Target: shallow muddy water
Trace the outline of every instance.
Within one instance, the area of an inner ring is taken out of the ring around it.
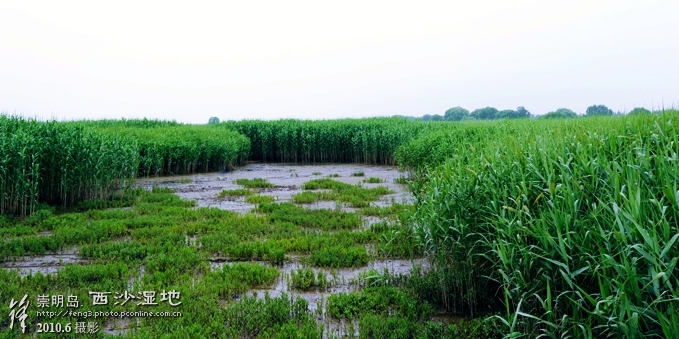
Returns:
[[[62,267],[69,264],[86,264],[90,262],[84,259],[77,254],[78,252],[77,248],[71,248],[66,250],[56,252],[37,256],[28,256],[20,257],[0,263],[0,267],[11,270],[17,270],[20,276],[25,276],[34,274],[40,272],[45,275],[55,273]]]
[[[250,290],[245,294],[249,296],[255,294],[259,298],[263,298],[267,292],[270,297],[278,297],[285,293],[293,297],[299,297],[305,299],[309,304],[309,309],[314,311],[322,306],[321,301],[326,300],[329,295],[334,293],[347,292],[362,288],[359,279],[360,275],[371,270],[375,270],[380,274],[384,274],[386,269],[391,276],[408,275],[415,266],[420,267],[424,270],[428,269],[428,262],[424,259],[385,259],[373,260],[366,266],[354,268],[343,268],[334,270],[322,268],[317,268],[300,263],[299,258],[293,258],[293,260],[286,262],[282,267],[278,266],[279,276],[271,288],[254,289]],[[311,269],[315,272],[322,271],[326,274],[330,283],[326,289],[315,288],[305,291],[297,290],[289,285],[290,274],[300,268],[307,268]],[[213,269],[218,269],[231,263],[218,260],[210,264]],[[255,262],[268,267],[269,262]]]
[[[303,192],[301,187],[305,182],[336,174],[340,177],[332,177],[333,180],[351,184],[361,183],[365,188],[385,186],[395,193],[383,196],[372,205],[387,206],[393,203],[411,203],[411,195],[405,185],[395,183],[394,180],[404,175],[397,167],[381,166],[372,166],[356,164],[335,164],[313,165],[251,163],[227,173],[207,173],[181,176],[150,178],[141,178],[137,180],[136,185],[149,189],[154,186],[173,188],[181,198],[197,201],[197,205],[201,207],[216,207],[241,213],[245,213],[251,210],[255,205],[245,202],[244,197],[238,197],[234,199],[223,199],[216,197],[221,190],[239,189],[243,187],[235,183],[236,179],[264,178],[276,186],[272,188],[258,189],[261,195],[274,196],[277,202],[292,202],[292,195]],[[316,203],[300,205],[309,208],[334,208],[338,206],[344,210],[352,212],[357,209],[345,207],[333,201],[320,201]],[[363,179],[374,177],[382,179],[384,183],[362,183]],[[356,172],[363,172],[365,176],[351,176]]]

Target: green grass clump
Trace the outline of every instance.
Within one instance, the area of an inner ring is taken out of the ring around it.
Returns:
[[[245,198],[246,202],[254,204],[271,203],[275,201],[275,197],[274,196],[260,195],[250,195]]]
[[[200,282],[200,284],[207,287],[221,298],[228,300],[253,288],[261,288],[271,286],[275,281],[279,273],[275,267],[261,265],[257,263],[233,263],[231,264],[225,264],[220,268],[211,270],[205,273],[203,278]]]
[[[254,191],[253,191],[249,189],[234,189],[232,190],[223,190],[218,193],[218,197],[221,198],[229,197],[248,196],[254,194]]]
[[[251,179],[242,178],[234,180],[236,183],[247,188],[271,188],[275,185],[262,178],[255,178]]]
[[[361,336],[368,338],[409,338],[413,337],[425,339],[454,339],[459,338],[474,339],[498,338],[502,337],[502,331],[498,321],[492,319],[485,321],[482,319],[474,319],[448,323],[437,321],[413,320],[407,317],[399,315],[380,315],[368,313],[362,314],[359,318],[358,325]]]
[[[341,176],[340,175],[336,173],[332,174],[331,174],[326,177],[332,178],[336,178]]]
[[[139,243],[129,242],[105,242],[107,243],[85,245],[80,248],[80,254],[84,257],[90,259],[95,259],[107,261],[121,260],[122,261],[128,262],[145,259],[147,255],[147,249]]]
[[[395,203],[385,207],[379,206],[372,206],[366,207],[361,210],[361,213],[366,216],[374,216],[382,218],[398,219],[402,221],[406,221],[410,215],[414,212],[414,206],[406,204]]]
[[[345,189],[353,186],[352,185],[344,183],[330,179],[322,178],[324,179],[314,179],[303,184],[302,187],[305,190],[328,189],[332,189],[334,190]]]
[[[431,314],[432,310],[429,305],[418,300],[412,295],[405,291],[394,287],[370,287],[357,292],[345,293],[344,292],[330,295],[327,301],[327,310],[328,314],[335,318],[339,319],[343,318],[350,319],[356,318],[363,314],[399,315],[412,320],[423,320],[428,319]]]
[[[462,338],[474,339],[497,338],[502,337],[502,331],[501,322],[494,318],[486,320],[481,318],[458,321],[448,323],[429,320],[434,311],[430,305],[408,290],[391,286],[366,287],[360,291],[348,293],[344,292],[333,294],[328,297],[326,311],[329,316],[337,319],[358,320],[360,335],[369,338],[421,338],[434,339],[443,338],[447,339]]]
[[[364,183],[381,183],[385,182],[385,180],[375,177],[371,177],[363,180]]]
[[[322,248],[311,253],[310,262],[315,266],[320,267],[337,268],[366,266],[370,259],[364,246],[359,246],[348,247],[340,246],[334,246],[332,247]]]
[[[267,294],[262,300],[248,295],[238,302],[230,304],[222,311],[224,315],[224,329],[220,333],[229,338],[300,338],[321,339],[323,331],[316,322],[314,315],[309,310],[307,301],[299,297],[295,299],[284,293],[279,297],[273,299]]]
[[[311,173],[313,174],[311,175],[320,175],[323,173],[316,171]]]
[[[408,184],[408,179],[404,176],[399,176],[399,177],[394,179],[394,183],[396,183],[404,185]]]
[[[304,192],[299,194],[299,201],[310,201],[306,203],[311,203],[320,200],[333,200],[346,203],[351,207],[360,208],[369,206],[370,202],[378,200],[381,196],[392,193],[388,188],[381,186],[373,188],[365,188],[358,186],[352,185],[325,178],[323,179],[315,179],[303,184],[303,189],[307,190],[326,189],[330,189],[331,192],[314,192],[315,197],[311,194]]]
[[[193,180],[189,178],[182,178],[181,180],[180,178],[180,183],[185,184],[185,183],[189,183],[193,182]]]
[[[76,289],[85,288],[93,288],[105,286],[124,288],[126,283],[120,279],[129,277],[129,269],[127,265],[119,262],[114,263],[82,265],[68,265],[58,271],[56,279],[46,279],[52,282],[52,288],[72,288]]]
[[[299,204],[311,204],[319,201],[319,196],[313,192],[305,191],[304,192],[298,193],[293,195],[293,202]]]
[[[290,276],[290,286],[295,289],[305,291],[314,288],[326,289],[331,284],[328,280],[327,275],[321,269],[314,273],[314,270],[306,268],[302,268],[295,270],[291,271]]]
[[[361,177],[365,176],[365,173],[362,171],[356,171],[358,172],[354,172],[350,175],[356,177]]]
[[[225,265],[222,268],[223,280],[239,282],[244,284],[249,288],[269,286],[269,285],[273,284],[279,273],[275,267],[261,265],[254,263],[235,263],[231,264]]]
[[[326,230],[356,229],[362,225],[362,219],[357,214],[342,211],[338,211],[327,209],[307,209],[288,203],[275,204],[261,204],[257,209],[258,212],[268,214],[271,221],[275,223],[288,222],[306,228],[316,228]]]
[[[371,225],[370,231],[379,234],[380,240],[377,250],[381,257],[398,258],[412,258],[415,256],[420,256],[423,254],[422,247],[415,235],[411,227],[400,225],[391,225],[385,222],[384,222]]]

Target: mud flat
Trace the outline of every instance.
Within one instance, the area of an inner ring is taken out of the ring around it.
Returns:
[[[87,264],[90,262],[84,259],[77,254],[78,252],[77,248],[73,248],[66,250],[54,253],[35,256],[28,256],[18,257],[10,261],[7,261],[0,263],[0,267],[10,270],[16,270],[22,277],[40,272],[45,275],[56,273],[60,267],[70,264]]]
[[[350,184],[361,183],[366,188],[384,186],[394,192],[384,196],[372,204],[384,207],[395,203],[411,203],[413,198],[405,185],[395,183],[394,180],[405,175],[397,167],[350,164],[301,165],[291,164],[271,164],[251,163],[227,173],[210,173],[181,176],[150,178],[141,178],[137,180],[136,185],[149,189],[154,186],[173,188],[181,198],[196,201],[199,207],[215,207],[245,214],[255,206],[244,201],[243,197],[232,199],[222,199],[217,196],[220,191],[238,189],[243,187],[235,183],[235,179],[246,179],[263,178],[275,185],[273,188],[257,189],[261,195],[274,196],[277,202],[292,202],[292,195],[303,192],[301,187],[305,182],[315,179],[324,178],[332,175],[334,180]],[[339,207],[344,210],[352,212],[356,209],[345,207],[333,201],[320,201],[314,204],[302,205],[307,208],[334,208]],[[375,177],[382,179],[384,183],[362,183],[365,178]],[[352,173],[362,172],[364,176],[352,176]]]

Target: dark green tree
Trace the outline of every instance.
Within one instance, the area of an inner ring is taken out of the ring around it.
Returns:
[[[640,107],[636,107],[638,108],[634,108],[633,110],[628,113],[630,115],[643,114],[651,114],[651,111],[647,109]]]
[[[208,124],[218,124],[220,121],[221,120],[217,117],[211,117],[208,122]]]
[[[587,108],[586,113],[587,116],[608,115],[612,115],[613,111],[604,105],[594,105]]]
[[[517,114],[517,118],[530,118],[531,114],[524,106],[518,106],[516,110]]]
[[[507,110],[502,110],[497,113],[495,118],[498,119],[512,119],[517,117],[518,115],[519,114],[515,111],[510,109],[505,109]]]
[[[526,110],[523,106],[519,106],[516,110],[512,110],[510,109],[499,111],[496,115],[496,119],[510,119],[525,118],[529,118],[530,116],[530,112]]]
[[[431,118],[431,121],[442,121],[444,120],[443,116],[442,116],[438,114],[434,114]]]
[[[499,111],[495,108],[491,107],[487,107],[483,108],[477,109],[472,112],[471,112],[470,116],[480,120],[488,120],[495,119],[498,112]]]
[[[454,107],[447,110],[444,115],[444,119],[447,121],[459,121],[463,119],[464,118],[469,116],[469,111],[463,108],[458,106],[459,107]]]
[[[546,119],[555,118],[573,118],[577,117],[577,114],[573,111],[569,109],[565,108],[560,108],[555,111],[550,112],[542,116],[542,118],[548,118]]]

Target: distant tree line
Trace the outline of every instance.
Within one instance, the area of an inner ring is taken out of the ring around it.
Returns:
[[[443,115],[435,114],[431,115],[426,113],[422,118],[399,116],[410,120],[419,119],[425,121],[454,121],[477,120],[511,119],[528,118],[532,117],[549,119],[560,118],[574,118],[579,116],[577,113],[567,108],[561,108],[539,116],[532,115],[525,107],[520,106],[515,110],[508,109],[504,110],[499,110],[493,107],[480,108],[470,112],[466,109],[458,106],[447,109]],[[592,105],[587,108],[586,113],[582,116],[592,116],[623,115],[621,112],[614,113],[611,109],[604,105]],[[650,114],[652,112],[644,108],[638,107],[626,114]]]
[[[611,109],[604,105],[592,105],[587,108],[584,116],[603,116],[620,115],[625,114],[621,112],[614,113]],[[550,112],[540,117],[545,118],[571,118],[578,117],[578,114],[571,110],[566,108],[560,108],[555,111]],[[638,107],[627,113],[628,115],[643,114],[651,114],[652,112],[644,107]]]
[[[434,115],[426,114],[420,118],[413,116],[394,115],[393,118],[402,118],[408,120],[437,121],[453,121],[476,120],[510,119],[529,118],[543,118],[547,119],[564,118],[574,118],[579,116],[577,113],[567,108],[560,108],[542,115],[537,116],[533,115],[524,107],[520,106],[515,110],[507,109],[503,110],[499,110],[493,107],[480,108],[470,112],[466,109],[458,106],[447,109],[443,115],[435,114]],[[584,116],[595,116],[618,115],[625,114],[620,112],[615,113],[605,105],[592,105],[587,108]],[[638,107],[627,113],[628,115],[641,114],[651,114],[652,112],[646,108]],[[211,117],[207,124],[218,124],[220,121],[218,117]]]
[[[499,110],[493,107],[480,108],[470,112],[468,110],[458,106],[448,109],[443,116],[438,114],[430,115],[424,115],[422,118],[423,121],[451,121],[474,120],[512,119],[519,118],[529,118],[532,114],[522,106],[520,106],[515,110],[508,109],[504,110]]]

